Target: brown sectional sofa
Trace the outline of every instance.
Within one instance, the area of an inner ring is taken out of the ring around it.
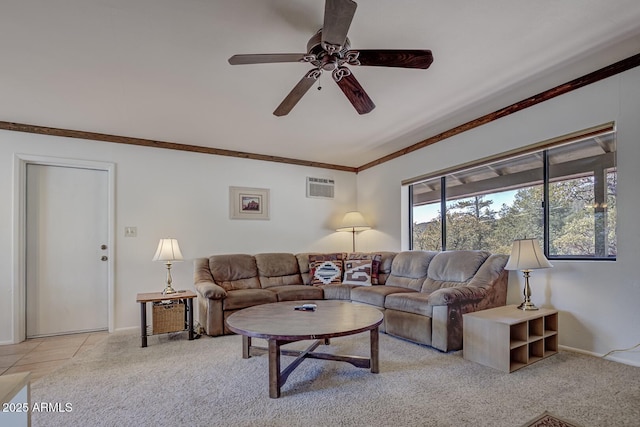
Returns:
[[[405,251],[401,252],[377,252],[381,257],[377,285],[361,286],[340,283],[312,286],[309,261],[310,253],[293,254],[281,253],[215,255],[195,260],[194,282],[198,297],[199,321],[208,335],[215,336],[233,333],[225,325],[226,318],[237,310],[256,305],[281,301],[332,299],[349,300],[354,303],[374,306],[384,313],[382,332],[445,351],[462,349],[462,315],[469,312],[505,305],[507,289],[507,273],[504,269],[508,257],[481,251]]]

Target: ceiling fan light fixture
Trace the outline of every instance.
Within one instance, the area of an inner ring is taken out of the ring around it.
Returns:
[[[374,109],[375,105],[353,74],[345,65],[356,66],[375,66],[428,69],[434,59],[430,50],[351,50],[351,44],[347,34],[358,5],[352,0],[325,0],[325,7],[323,27],[310,38],[307,44],[307,52],[299,54],[262,54],[234,55],[228,60],[231,65],[286,62],[306,62],[316,67],[306,73],[275,110],[273,115],[280,116],[287,115],[321,75],[323,71],[331,71],[333,78],[349,101],[359,114],[366,114]]]

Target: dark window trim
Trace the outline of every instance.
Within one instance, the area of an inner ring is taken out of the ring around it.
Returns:
[[[442,176],[440,180],[441,184],[441,201],[440,205],[441,213],[444,213],[444,215],[441,214],[441,230],[442,228],[441,237],[441,246],[443,251],[447,250],[446,249],[446,235],[447,237],[446,228],[446,213],[447,211],[446,206],[447,196],[446,177]]]
[[[603,257],[572,255],[549,255],[550,246],[549,217],[550,213],[549,198],[549,161],[548,150],[554,147],[574,142],[591,137],[604,132],[615,132],[615,122],[611,122],[555,138],[497,155],[488,157],[464,164],[406,180],[402,182],[402,186],[408,186],[409,192],[409,247],[413,250],[413,185],[421,182],[440,177],[441,193],[440,199],[441,219],[441,241],[442,251],[446,250],[446,199],[447,194],[446,175],[474,168],[490,163],[534,152],[542,153],[543,161],[543,250],[546,257],[551,260],[606,261],[617,261],[617,255]]]
[[[440,177],[470,169],[489,163],[508,159],[513,157],[541,151],[550,148],[564,144],[574,142],[600,134],[604,132],[615,131],[615,122],[609,122],[604,124],[580,131],[575,132],[516,149],[483,158],[443,169],[430,173],[407,179],[402,181],[401,185],[405,186]]]
[[[549,223],[548,219],[550,214],[549,197],[549,162],[548,149],[546,149],[542,152],[543,158],[543,227],[543,250],[546,257],[549,258],[550,241],[549,243],[550,236]]]
[[[409,224],[410,224],[408,228],[409,245],[412,250],[413,246],[413,208],[409,208]],[[409,192],[408,197],[409,206],[412,207],[413,205],[413,192],[411,188],[409,188]]]

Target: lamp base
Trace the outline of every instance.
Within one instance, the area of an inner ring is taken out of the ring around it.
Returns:
[[[170,260],[166,262],[167,273],[166,282],[166,286],[162,293],[163,295],[172,294],[176,293],[176,290],[172,288],[171,264]]]
[[[162,294],[164,295],[177,293],[177,291],[170,286],[172,285],[169,285],[163,290]]]
[[[529,284],[530,270],[523,270],[523,275],[525,280],[524,295],[524,301],[517,308],[521,310],[526,311],[539,310],[530,300],[531,294],[531,290]]]
[[[521,303],[517,308],[524,311],[529,311],[529,310],[533,311],[534,310],[538,310],[538,306],[537,308],[532,302],[528,301],[525,301]]]

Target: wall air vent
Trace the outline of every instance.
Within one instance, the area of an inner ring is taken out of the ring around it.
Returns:
[[[310,198],[334,198],[334,194],[335,180],[326,178],[321,178],[307,177],[306,186],[306,196]]]

